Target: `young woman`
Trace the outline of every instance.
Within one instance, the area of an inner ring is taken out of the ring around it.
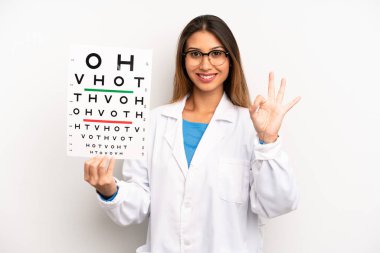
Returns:
[[[286,154],[281,150],[281,141],[278,133],[285,114],[300,100],[299,96],[286,105],[282,104],[285,87],[285,79],[281,79],[281,86],[276,96],[274,85],[274,73],[269,73],[268,98],[257,96],[254,103],[250,106],[249,94],[241,64],[239,49],[232,33],[224,21],[213,15],[205,15],[194,18],[183,30],[178,43],[173,99],[172,103],[152,110],[147,160],[125,160],[123,166],[124,181],[120,181],[113,177],[114,160],[107,157],[95,157],[85,162],[85,180],[96,188],[101,205],[112,220],[118,224],[124,226],[134,223],[141,223],[146,217],[150,216],[146,246],[139,247],[136,252],[171,253],[189,252],[204,253],[235,253],[262,252],[262,239],[260,231],[260,217],[270,218],[284,214],[296,208],[298,200],[298,193]]]

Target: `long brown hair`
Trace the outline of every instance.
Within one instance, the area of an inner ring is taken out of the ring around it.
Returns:
[[[201,30],[210,32],[218,38],[229,53],[230,64],[230,68],[228,76],[223,85],[225,92],[233,104],[244,107],[250,107],[250,99],[247,85],[241,64],[240,52],[236,41],[231,31],[225,22],[217,16],[211,15],[203,15],[195,18],[188,23],[183,30],[179,38],[176,57],[176,67],[174,81],[174,87],[172,99],[173,103],[185,97],[187,94],[192,92],[193,84],[186,71],[183,54],[185,49],[188,38],[194,33]]]

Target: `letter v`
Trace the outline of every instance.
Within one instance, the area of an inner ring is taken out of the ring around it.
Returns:
[[[109,98],[108,99],[107,95],[104,95],[107,102],[108,103],[111,101],[112,97],[112,96],[111,94]]]
[[[76,79],[78,84],[81,84],[82,80],[83,80],[84,74],[81,75],[80,79],[78,79],[78,75],[76,73],[75,75]]]

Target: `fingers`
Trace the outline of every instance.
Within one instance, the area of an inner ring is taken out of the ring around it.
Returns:
[[[112,157],[110,160],[107,172],[108,175],[113,176],[113,172],[115,163],[115,159]]]
[[[108,162],[109,164],[109,158],[106,156],[104,156],[101,161],[97,170],[98,174],[99,177],[103,177],[107,172]]]
[[[106,156],[100,156],[98,155],[86,161],[84,167],[84,180],[86,181],[93,186],[95,186],[99,183],[100,179],[104,179],[104,178],[109,176],[109,174],[113,174],[114,160],[114,158],[111,164],[110,159],[110,158]],[[109,164],[112,165],[111,171],[108,171]]]
[[[117,186],[113,176],[113,170],[115,162],[115,159],[107,156],[101,156],[97,155],[97,156],[85,162],[84,175],[84,179],[100,193],[105,196],[111,196],[117,191]]]
[[[84,180],[88,182],[89,178],[89,160],[87,160],[84,165]]]
[[[266,101],[266,100],[263,96],[259,95],[255,97],[255,99],[253,104],[252,104],[250,108],[250,112],[253,113],[257,111],[261,105],[265,103]]]
[[[295,98],[285,106],[285,111],[287,112],[296,104],[301,100],[301,97],[299,96]]]
[[[275,95],[274,78],[274,73],[271,71],[269,74],[268,92],[268,98],[269,100],[273,100],[275,99]]]
[[[89,183],[94,186],[98,181],[99,176],[98,175],[98,167],[102,160],[102,157],[100,156],[96,156],[92,161],[90,164],[89,169],[89,174],[90,180],[89,178]]]
[[[95,161],[99,158],[99,155],[98,155],[94,157],[86,161],[85,160],[84,169],[84,180],[88,182],[90,181],[91,177],[91,173],[90,168]]]
[[[282,78],[281,81],[280,89],[279,89],[276,99],[276,103],[282,104],[283,99],[285,90],[286,83],[286,79],[284,78]]]

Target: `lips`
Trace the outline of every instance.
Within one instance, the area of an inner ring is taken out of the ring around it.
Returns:
[[[202,74],[198,73],[196,74],[198,78],[201,82],[207,83],[212,82],[215,78],[217,74],[216,73],[208,74]]]

